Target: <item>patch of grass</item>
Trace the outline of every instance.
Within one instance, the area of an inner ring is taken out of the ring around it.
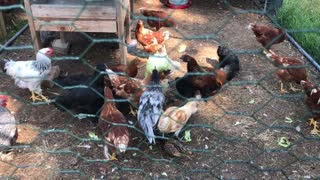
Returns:
[[[283,4],[278,13],[277,18],[280,24],[286,28],[290,30],[298,30],[301,32],[294,32],[290,33],[301,46],[311,55],[316,59],[320,65],[320,0],[283,0]],[[318,32],[308,32],[308,31],[317,29]]]

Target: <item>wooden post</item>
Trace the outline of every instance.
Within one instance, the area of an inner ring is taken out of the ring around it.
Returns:
[[[125,16],[124,10],[121,4],[120,0],[116,0],[114,1],[117,9],[117,28],[117,32],[120,42],[119,42],[120,60],[121,64],[127,65],[127,48],[125,44],[125,38],[126,38],[124,26]],[[122,2],[124,1],[122,0],[121,0]],[[123,0],[125,1],[127,0]]]
[[[0,11],[0,39],[5,39],[7,35],[5,23],[3,15],[3,13],[4,12]]]
[[[32,15],[30,0],[24,0],[25,8],[26,12],[28,16],[28,21],[31,35],[34,47],[34,50],[37,52],[41,47],[40,34],[38,30],[37,32],[34,25],[34,21]]]

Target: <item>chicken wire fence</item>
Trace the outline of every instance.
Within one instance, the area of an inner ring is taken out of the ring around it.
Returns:
[[[83,47],[78,55],[54,56],[51,64],[58,65],[65,71],[70,70],[77,73],[72,66],[78,67],[83,76],[78,77],[83,85],[62,86],[54,81],[54,87],[42,91],[52,99],[49,103],[41,101],[32,102],[28,98],[27,90],[20,90],[5,72],[1,72],[1,93],[16,99],[9,108],[14,109],[18,128],[17,142],[13,144],[8,152],[2,152],[1,158],[15,151],[13,159],[0,158],[0,177],[21,179],[30,177],[61,178],[99,178],[122,179],[129,178],[138,179],[142,178],[153,179],[248,179],[269,178],[282,179],[319,178],[319,140],[317,135],[311,135],[307,120],[313,114],[304,104],[305,93],[302,88],[298,92],[280,93],[274,88],[277,81],[275,73],[282,67],[274,68],[271,61],[263,53],[261,44],[247,45],[237,47],[232,44],[242,45],[219,33],[231,30],[231,35],[239,37],[236,41],[242,41],[242,37],[232,27],[239,16],[254,14],[262,20],[264,13],[264,2],[260,1],[250,3],[250,8],[233,8],[234,1],[220,1],[213,1],[218,7],[217,12],[225,13],[215,29],[203,34],[201,30],[190,33],[182,29],[192,30],[187,26],[179,26],[179,22],[185,19],[175,19],[175,12],[180,10],[168,10],[169,16],[177,21],[178,28],[169,27],[170,39],[166,43],[168,56],[165,57],[171,66],[172,55],[177,59],[184,54],[192,54],[198,61],[197,48],[203,48],[202,44],[209,42],[211,50],[217,45],[229,46],[239,58],[241,69],[234,79],[222,86],[214,96],[207,98],[183,128],[180,134],[182,144],[192,155],[188,154],[178,157],[171,156],[160,147],[158,140],[155,146],[149,144],[135,116],[128,115],[128,110],[125,114],[128,124],[112,123],[113,127],[123,126],[129,128],[131,141],[125,154],[119,153],[117,161],[106,160],[103,154],[104,139],[98,130],[96,121],[102,111],[104,98],[103,87],[95,87],[102,77],[110,74],[95,68],[99,61],[95,61],[93,57],[100,59],[107,63],[102,52],[96,52],[95,56],[88,55],[98,44],[109,43],[122,43],[119,38],[102,37],[83,32],[78,32],[90,42],[80,43]],[[19,41],[11,46],[0,45],[5,51],[2,59],[16,58],[23,59],[30,59],[23,54],[33,49],[32,40]],[[182,98],[175,88],[176,79],[170,79],[164,110],[173,105],[180,106],[195,99]],[[73,107],[69,109],[58,103],[54,102],[57,97],[55,90],[60,94],[65,93],[75,97],[74,101],[91,102],[97,98],[99,102],[88,107]],[[201,19],[197,14],[199,9],[205,8],[205,3],[194,2],[184,15]],[[126,44],[131,55],[146,60],[141,63],[146,63],[149,55],[142,50],[140,46],[133,48]],[[29,16],[33,15],[21,4],[1,6],[0,11],[10,11],[21,8]],[[148,20],[136,11],[130,13],[132,20],[130,25],[134,31],[138,19]],[[307,61],[304,66],[297,66],[292,69],[306,67],[310,78],[317,79],[317,73]],[[268,1],[265,9],[267,14],[277,22],[271,7],[280,1]],[[280,52],[291,51],[287,55],[299,56],[288,43],[282,46]],[[107,102],[117,102],[119,110],[126,104],[126,99],[106,99]],[[78,14],[72,21],[76,20],[92,1],[77,3],[83,5]],[[75,88],[89,90],[90,92],[77,98],[77,91],[70,91]],[[98,104],[98,113],[81,113],[82,109],[94,108]],[[137,77],[144,77],[145,65],[138,69],[144,72]],[[171,71],[180,71],[184,66],[174,67]],[[120,1],[120,6],[127,12],[127,7]],[[207,56],[211,63],[213,50]],[[175,40],[174,45],[168,45],[171,39]],[[116,73],[125,77],[132,78],[122,73]],[[175,139],[170,133],[166,138]],[[76,24],[70,24],[77,30]],[[253,44],[253,37],[248,44]],[[193,40],[191,45],[184,45]],[[79,61],[79,66],[73,63]],[[264,19],[262,24],[269,21]],[[132,39],[136,38],[133,32]],[[182,51],[177,53],[177,48]],[[119,37],[125,36],[119,33]],[[170,153],[175,154],[173,149]]]

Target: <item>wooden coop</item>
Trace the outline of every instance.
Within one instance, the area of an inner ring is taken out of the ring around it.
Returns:
[[[127,55],[126,41],[130,42],[131,33],[130,32],[130,12],[132,7],[130,4],[130,0],[24,0],[26,10],[32,38],[34,44],[34,48],[37,50],[41,48],[40,31],[76,32],[118,33],[119,41],[121,64],[127,64],[126,54]]]

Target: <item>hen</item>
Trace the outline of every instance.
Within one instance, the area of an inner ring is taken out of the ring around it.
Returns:
[[[152,10],[140,9],[140,12],[142,15],[147,17],[147,22],[150,27],[155,27],[157,31],[162,27],[175,27],[176,25],[175,21],[172,19],[171,19],[169,15],[163,11],[156,10]]]
[[[141,44],[146,52],[150,53],[154,53],[158,51],[163,45],[164,42],[169,39],[169,34],[171,34],[167,31],[166,31],[162,33],[158,31],[153,31],[149,29],[144,28],[144,25],[142,20],[138,20],[135,33],[137,41]]]
[[[22,61],[5,60],[4,71],[5,72],[15,80],[15,84],[19,87],[24,89],[27,88],[31,91],[32,95],[31,98],[34,103],[37,100],[44,100],[48,102],[49,101],[46,97],[42,95],[41,82],[42,80],[46,78],[51,69],[51,60],[50,58],[53,54],[53,49],[51,48],[42,48],[44,49],[40,49],[36,55],[36,60]],[[36,95],[37,93],[38,97]]]
[[[104,136],[106,141],[106,145],[104,145],[104,154],[107,159],[113,160],[117,160],[116,155],[117,151],[121,152],[125,152],[128,146],[130,140],[130,136],[128,126],[127,128],[128,123],[126,119],[122,113],[116,108],[115,102],[111,102],[114,98],[112,92],[112,91],[109,87],[105,87],[104,90],[104,95],[106,99],[103,106],[100,116],[99,120],[99,124],[98,124]],[[110,148],[111,154],[110,156],[109,150]]]
[[[250,23],[248,27],[251,31],[252,30],[256,37],[256,39],[260,44],[261,42],[262,46],[267,50],[264,50],[265,55],[266,54],[273,44],[277,44],[283,42],[286,38],[286,36],[284,30],[278,28],[265,26],[261,25],[257,25],[254,23]]]
[[[278,67],[281,69],[277,70],[277,74],[281,81],[280,84],[280,92],[282,93],[287,92],[283,87],[283,82],[289,82],[290,84],[290,89],[294,91],[298,90],[294,88],[291,83],[292,82],[299,84],[301,80],[307,81],[307,72],[305,67],[298,67],[304,65],[304,62],[300,60],[292,58],[280,56],[271,51],[271,52],[267,54],[267,57],[271,59],[273,62],[274,66]]]
[[[16,135],[16,121],[14,117],[6,107],[6,103],[8,99],[6,96],[2,95],[0,95],[0,152],[3,151],[7,150],[7,146],[11,146],[13,144],[11,144],[14,139]]]
[[[218,67],[222,67],[218,69],[213,69],[212,71],[208,72],[198,65],[197,61],[192,57],[188,55],[183,55],[180,59],[187,63],[187,74],[181,78],[178,78],[176,82],[176,88],[180,95],[181,95],[185,98],[190,98],[195,96],[196,91],[200,91],[201,97],[206,98],[215,94],[227,81],[232,79],[239,70],[239,62],[238,58],[231,58],[222,62]]]
[[[138,121],[146,136],[150,144],[155,143],[155,135],[153,129],[156,125],[159,119],[162,112],[164,103],[165,101],[165,97],[163,93],[162,92],[162,88],[160,84],[160,81],[158,72],[155,68],[152,73],[151,81],[150,82],[146,89],[143,93],[140,98],[138,112]]]
[[[135,77],[137,75],[138,71],[138,65],[141,61],[137,58],[133,60],[127,65],[120,64],[118,65],[108,65],[108,66],[112,71],[117,72],[124,72],[127,76],[131,77]]]
[[[305,104],[309,107],[312,112],[312,117],[310,122],[310,126],[311,125],[315,126],[311,132],[313,134],[319,134],[320,132],[319,128],[317,124],[317,123],[320,119],[320,88],[315,85],[314,83],[307,81],[302,80],[300,83],[303,87],[305,89],[306,95]]]
[[[100,71],[95,71],[93,75],[89,79],[88,81],[80,82],[73,82],[75,83],[82,84],[82,87],[77,87],[70,89],[65,89],[63,93],[56,98],[55,103],[56,106],[61,109],[73,110],[78,113],[90,114],[95,117],[101,108],[104,101],[103,97],[104,81],[104,77],[103,73],[105,72],[106,66],[102,64],[98,64],[96,68]],[[77,85],[72,83],[69,85]]]
[[[198,110],[199,100],[194,100],[196,101],[190,101],[185,104],[185,105],[180,107],[174,106],[167,108],[161,116],[158,123],[158,128],[160,132],[165,133],[173,133],[174,131],[175,136],[178,138],[180,132],[191,116],[193,114],[197,112]],[[197,96],[197,99],[200,99],[200,96]]]

